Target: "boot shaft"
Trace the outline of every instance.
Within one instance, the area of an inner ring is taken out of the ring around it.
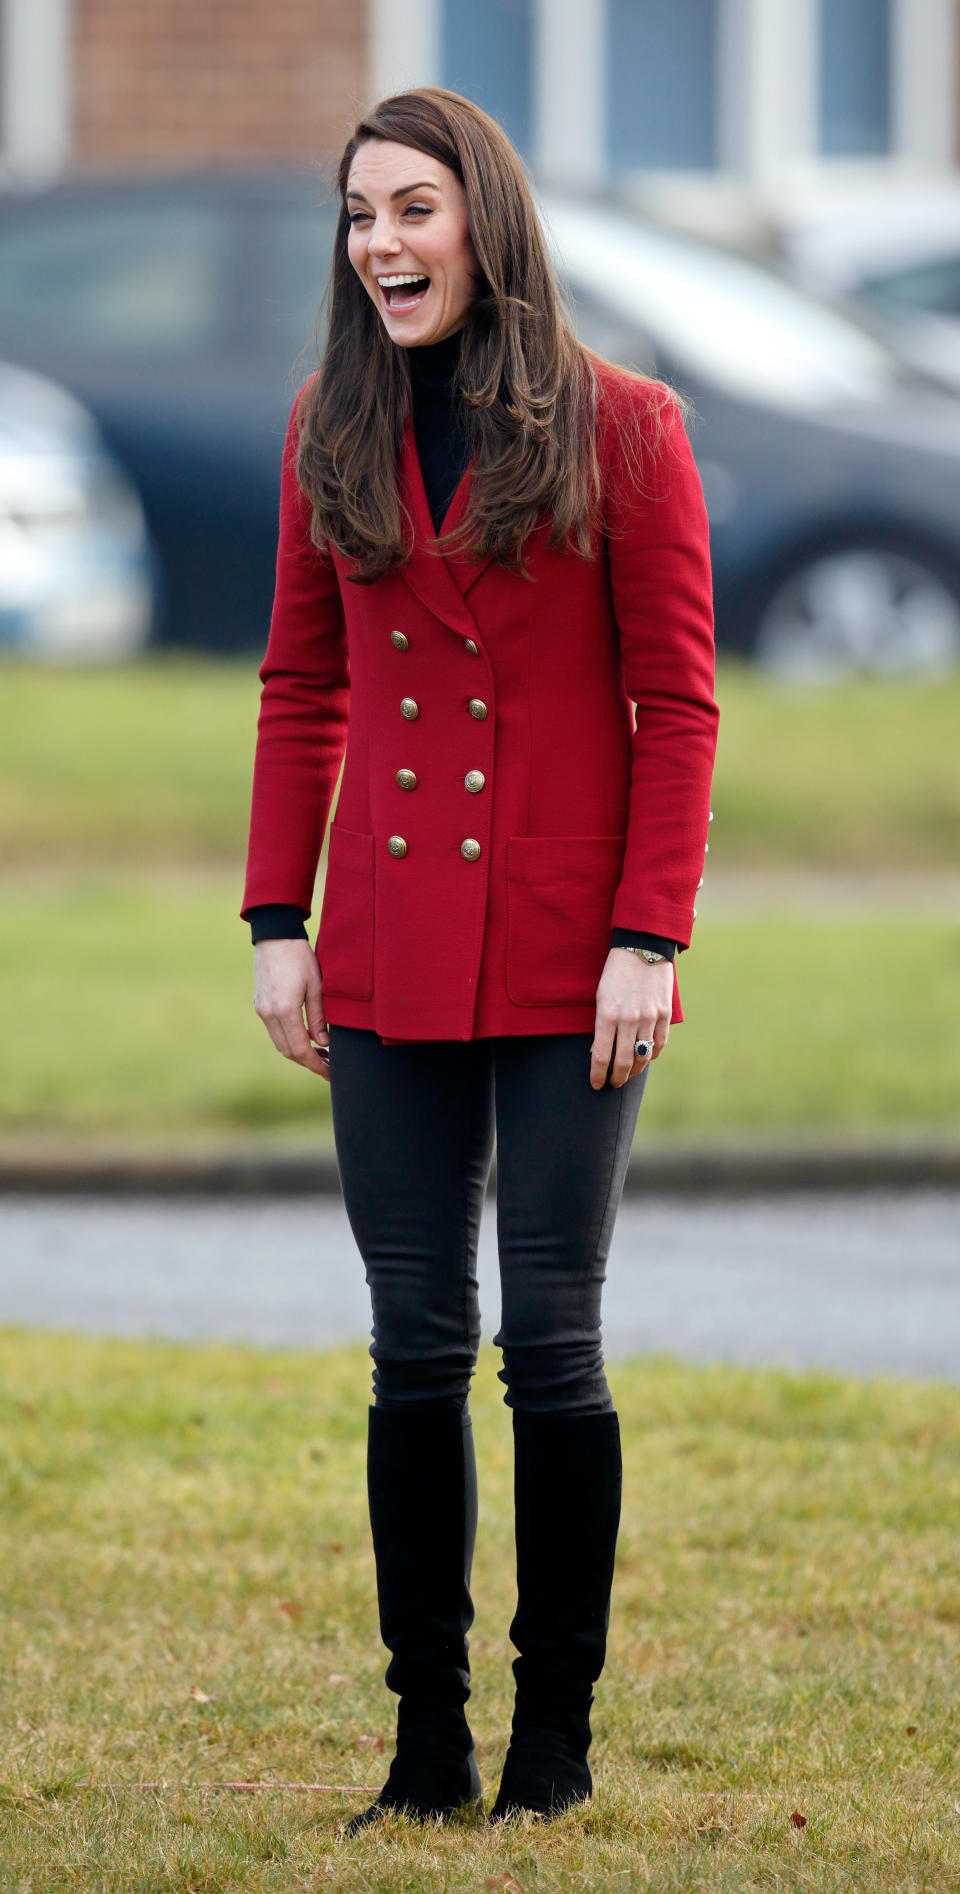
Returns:
[[[474,1618],[469,1579],[476,1525],[475,1470],[471,1424],[458,1410],[435,1403],[400,1409],[370,1408],[368,1432],[368,1493],[375,1560],[381,1636],[391,1656],[386,1675],[387,1686],[413,1704],[449,1703],[462,1705],[469,1694],[468,1632]]]
[[[604,1662],[622,1491],[622,1455],[617,1414],[530,1414],[514,1410],[517,1608],[509,1633],[520,1654],[514,1664],[519,1706],[525,1698],[587,1712]]]

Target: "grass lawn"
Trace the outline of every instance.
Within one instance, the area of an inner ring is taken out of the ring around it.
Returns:
[[[117,669],[51,670],[5,662],[0,667],[0,857],[10,867],[81,863],[102,866],[230,862],[239,876],[244,851],[258,694],[257,657],[226,661],[158,655]],[[726,663],[720,670],[721,737],[715,785],[711,867],[957,868],[960,849],[960,675],[926,682],[867,679],[822,692],[778,689],[746,667]]]
[[[328,1087],[277,1056],[252,1009],[252,956],[246,930],[236,921],[237,887],[229,876],[211,873],[191,878],[90,877],[37,884],[8,883],[0,945],[0,1013],[5,1081],[0,1091],[0,1130],[193,1138],[197,1134],[277,1134],[308,1140],[328,1132]],[[698,920],[697,946],[680,965],[686,1019],[654,1070],[641,1116],[640,1136],[842,1130],[950,1125],[960,1122],[960,928],[929,916],[905,925],[897,914],[833,919],[828,929],[815,921],[763,911]]]
[[[0,1013],[5,1079],[0,1095],[0,1130],[161,1137],[249,1134],[312,1138],[327,1126],[328,1098],[322,1083],[279,1060],[251,1011],[251,952],[239,909],[258,687],[255,658],[228,662],[160,655],[120,669],[69,671],[0,666],[0,846],[3,850]],[[926,684],[867,680],[828,692],[784,692],[738,665],[721,669],[722,734],[708,862],[694,949],[680,965],[686,1020],[650,1083],[642,1136],[940,1127],[960,1122],[960,933],[955,914],[913,904],[903,878],[921,868],[956,877],[960,854],[960,677]],[[857,913],[811,894],[809,913],[786,901],[784,876],[891,872],[889,908]],[[751,910],[711,897],[711,880],[746,869]]]
[[[960,1882],[960,1600],[956,1551],[960,1520],[960,1417],[955,1390],[926,1385],[679,1365],[661,1358],[619,1366],[611,1376],[624,1434],[626,1483],[608,1666],[594,1714],[596,1797],[590,1809],[501,1836],[464,1825],[424,1831],[400,1822],[346,1846],[337,1826],[380,1783],[390,1752],[393,1701],[383,1687],[363,1484],[369,1359],[361,1348],[326,1354],[88,1339],[0,1330],[0,1584],[6,1621],[0,1663],[0,1882],[4,1889],[112,1891],[421,1890],[535,1890],[653,1889],[659,1894],[744,1894],[757,1888],[853,1894],[955,1894]],[[494,1793],[508,1725],[512,1548],[509,1420],[487,1346],[473,1403],[482,1475],[471,1713],[487,1797]],[[356,1786],[356,1794],[228,1793],[209,1785],[235,1780]]]

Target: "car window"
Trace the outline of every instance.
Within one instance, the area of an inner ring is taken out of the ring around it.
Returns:
[[[228,262],[234,242],[233,217],[220,203],[100,200],[96,202],[62,203],[0,221],[0,345],[50,357],[55,350],[69,357],[176,357],[213,349],[221,343],[225,322],[229,321]]]
[[[640,224],[629,212],[547,198],[545,210],[559,261],[577,296],[584,289],[648,335],[657,352],[665,351],[685,375],[743,397],[800,410],[844,398],[873,398],[887,391],[900,372],[897,358],[869,332],[763,268],[737,256]]]
[[[864,280],[862,287],[865,294],[905,307],[918,308],[953,317],[960,316],[960,253],[956,256],[886,273],[873,273]]]
[[[259,279],[261,284],[262,314],[267,343],[291,359],[306,347],[309,355],[312,335],[329,274],[337,216],[337,205],[319,202],[315,205],[265,204],[259,217]]]

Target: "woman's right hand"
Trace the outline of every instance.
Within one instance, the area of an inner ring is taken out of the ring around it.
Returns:
[[[329,1081],[329,1036],[324,1014],[320,968],[308,941],[292,939],[261,940],[254,948],[255,974],[254,1006],[273,1043],[282,1055]]]

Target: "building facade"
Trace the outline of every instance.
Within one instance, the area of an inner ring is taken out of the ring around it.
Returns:
[[[71,169],[314,156],[336,150],[364,102],[405,85],[436,82],[467,93],[500,119],[539,175],[561,183],[625,188],[655,213],[730,234],[796,205],[878,192],[955,170],[960,150],[960,0],[484,0],[252,0],[0,0],[0,164],[8,177],[43,177]]]

